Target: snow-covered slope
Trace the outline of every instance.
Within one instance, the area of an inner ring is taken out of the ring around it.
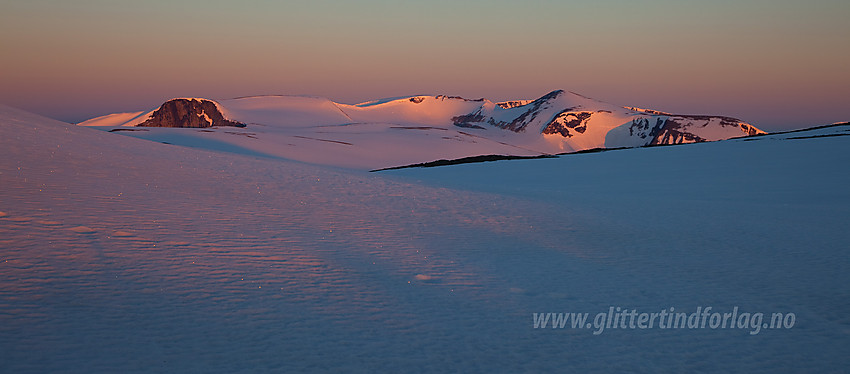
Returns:
[[[138,111],[140,112],[116,113],[97,117],[77,124],[83,126],[129,126],[138,124],[144,120],[137,121],[133,121],[141,116],[146,119],[153,113],[151,112]]]
[[[713,116],[675,115],[656,111],[619,107],[574,93],[557,90],[525,105],[495,105],[486,102],[474,112],[453,118],[455,126],[479,128],[495,127],[519,133],[543,134],[546,140],[563,151],[577,151],[592,148],[602,148],[633,147],[647,145],[690,143],[719,140],[734,137],[764,133],[752,126],[734,118]]]
[[[849,269],[850,215],[850,125],[678,147],[655,147],[525,160],[372,173],[155,143],[67,124],[0,106],[0,373],[233,373],[242,372],[377,373],[738,372],[742,373],[843,372],[850,366]],[[598,335],[588,326],[534,328],[534,313],[590,313],[590,319],[615,307],[649,314],[673,309],[691,315],[699,306],[720,313],[765,313],[763,323],[770,323],[771,313],[796,314],[792,328],[760,328],[756,323],[730,328],[608,328]],[[206,134],[198,129],[151,129]]]
[[[176,144],[221,150],[241,149],[245,152],[321,164],[364,169],[373,169],[452,158],[494,154],[502,155],[529,156],[570,152],[594,148],[611,148],[710,141],[764,133],[753,126],[729,117],[675,115],[655,111],[621,107],[558,89],[538,99],[498,102],[449,96],[412,96],[379,100],[353,105],[336,103],[324,98],[296,96],[256,96],[217,101],[202,99],[174,99],[145,114],[121,114],[99,117],[79,124],[116,131],[118,127],[146,127],[137,131],[123,130],[122,134]],[[210,115],[223,123],[247,124],[243,131],[216,125]],[[181,129],[147,129],[151,127],[212,127],[201,131]],[[176,120],[161,121],[162,113],[174,113],[167,118],[187,118],[183,122]]]

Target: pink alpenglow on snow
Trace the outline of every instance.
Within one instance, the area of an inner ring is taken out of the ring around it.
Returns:
[[[409,96],[371,101],[353,105],[337,103],[324,98],[303,96],[255,96],[216,101],[196,98],[173,99],[154,110],[106,115],[80,123],[127,135],[173,144],[271,157],[357,169],[375,169],[447,159],[486,155],[537,156],[573,152],[597,148],[621,148],[712,141],[765,133],[754,126],[738,119],[722,116],[672,114],[659,111],[614,105],[571,92],[556,90],[537,99],[496,102],[485,99],[467,99],[456,96]]]

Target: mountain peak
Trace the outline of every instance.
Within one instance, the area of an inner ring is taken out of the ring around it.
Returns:
[[[246,126],[242,123],[226,119],[222,113],[218,104],[212,100],[197,98],[176,98],[163,103],[161,107],[154,111],[147,120],[137,125],[137,127],[165,127],[188,128],[203,128],[219,126],[225,126],[244,127]]]
[[[427,161],[440,158],[498,154],[520,156],[563,153],[596,148],[614,148],[710,141],[764,133],[751,125],[730,117],[674,114],[646,109],[621,107],[559,88],[536,99],[499,102],[444,95],[425,95],[405,96],[356,104],[339,104],[325,98],[298,96],[256,96],[216,101],[198,98],[175,98],[148,112],[122,113],[90,120],[85,125],[105,128],[123,126],[213,128],[202,131],[176,131],[188,138],[185,145],[208,144],[213,148],[232,143],[234,148],[279,157],[344,166],[376,168]],[[173,142],[174,130],[145,129],[141,131],[112,128],[125,134]],[[243,126],[251,126],[250,132],[214,128],[224,126]]]
[[[557,98],[563,94],[565,93],[565,91],[560,89],[559,90],[555,90],[550,92],[536,100],[545,101],[552,100]]]

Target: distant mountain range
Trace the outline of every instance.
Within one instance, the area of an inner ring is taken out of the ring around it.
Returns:
[[[307,162],[357,168],[380,168],[445,159],[485,155],[536,156],[601,148],[616,148],[712,141],[766,133],[751,125],[732,117],[699,115],[680,115],[645,109],[618,106],[558,89],[537,99],[496,102],[484,99],[467,99],[455,96],[412,96],[384,99],[353,105],[336,103],[325,98],[296,96],[254,96],[217,101],[201,98],[178,98],[170,100],[155,110],[105,115],[79,124],[162,142],[262,156],[289,158]]]

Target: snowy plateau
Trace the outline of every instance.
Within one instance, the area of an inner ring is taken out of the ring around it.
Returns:
[[[0,373],[248,373],[269,372],[352,373],[743,372],[845,372],[850,365],[850,229],[850,123],[771,134],[729,117],[679,115],[613,105],[557,90],[538,99],[499,103],[442,96],[414,96],[347,105],[313,97],[267,96],[215,101],[198,98],[174,99],[159,108],[108,115],[75,126],[0,105]],[[613,308],[651,312],[671,310],[692,312],[699,307],[753,313],[795,315],[788,328],[689,328],[605,329],[534,326],[537,313],[601,313]],[[481,155],[546,157],[369,172],[378,169]]]

